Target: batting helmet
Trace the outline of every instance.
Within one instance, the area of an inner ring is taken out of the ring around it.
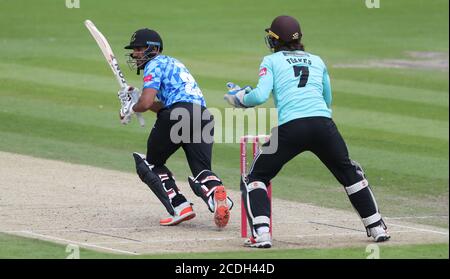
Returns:
[[[131,37],[129,45],[125,46],[125,49],[131,49],[139,47],[144,47],[155,46],[159,48],[159,52],[162,52],[163,48],[163,43],[161,38],[159,34],[155,31],[147,28],[142,28],[144,29],[140,29],[133,33],[132,37]]]
[[[163,48],[163,42],[159,34],[155,31],[147,28],[136,30],[131,37],[129,45],[125,46],[125,49],[133,49],[143,47],[145,47],[144,56],[140,58],[133,57],[133,53],[129,53],[129,58],[127,62],[129,66],[133,69],[137,68],[137,74],[140,75],[140,70],[144,68],[148,61],[152,59],[157,55],[162,52]]]

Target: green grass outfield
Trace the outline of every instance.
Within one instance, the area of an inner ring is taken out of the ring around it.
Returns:
[[[123,47],[135,30],[145,26],[158,30],[163,37],[165,54],[176,57],[186,64],[202,88],[209,106],[223,111],[226,106],[222,98],[227,80],[255,86],[260,60],[269,53],[264,44],[264,30],[278,14],[289,14],[300,18],[307,50],[321,56],[328,66],[332,81],[334,118],[348,145],[351,157],[362,164],[372,185],[383,214],[390,216],[447,216],[414,221],[448,228],[449,142],[449,93],[448,70],[367,68],[337,68],[336,64],[357,64],[376,59],[408,59],[406,51],[448,52],[448,0],[381,1],[381,9],[367,9],[362,0],[329,1],[325,0],[307,1],[290,0],[280,1],[235,0],[203,1],[133,1],[81,0],[81,9],[66,9],[64,0],[16,1],[0,0],[0,51],[0,150],[130,172],[134,172],[134,164],[130,155],[132,151],[145,152],[148,133],[154,119],[153,113],[146,113],[147,129],[141,129],[136,122],[122,127],[117,119],[118,101],[116,97],[117,85],[98,48],[83,24],[84,19],[90,18],[108,38],[130,83],[141,87],[140,78],[126,68]],[[276,197],[328,207],[353,210],[332,176],[313,155],[306,153],[290,162],[273,181],[273,192]],[[237,190],[239,173],[239,144],[215,144],[213,166],[227,186]],[[183,152],[177,152],[167,163],[179,180],[188,175]],[[405,249],[405,257],[419,257],[433,245],[412,247],[388,247],[386,251]],[[324,257],[344,257],[362,252],[350,249],[324,250]],[[291,250],[284,255],[303,257],[319,255],[319,250]],[[7,243],[0,251],[17,251]],[[274,255],[283,257],[284,251],[273,251]],[[19,254],[6,254],[11,257],[24,256]]]
[[[271,249],[267,250],[255,249],[250,249],[247,253],[237,252],[220,252],[198,253],[177,253],[165,254],[143,255],[134,256],[105,253],[80,248],[79,253],[80,259],[338,259],[364,259],[374,254],[373,253],[372,247],[351,247],[349,248],[317,249]],[[20,237],[4,234],[0,234],[0,247],[5,247],[0,250],[0,259],[11,258],[38,259],[46,259],[51,258],[60,259],[64,259],[73,254],[73,250],[69,249],[66,250],[67,246],[57,244],[45,241],[33,239],[25,239]],[[449,244],[440,244],[407,245],[397,246],[387,246],[379,245],[379,259],[436,259],[449,258]]]

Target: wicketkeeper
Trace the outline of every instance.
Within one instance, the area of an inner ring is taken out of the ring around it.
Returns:
[[[271,248],[272,242],[269,230],[271,209],[267,193],[267,186],[285,164],[297,155],[305,151],[310,151],[315,154],[345,188],[351,203],[361,218],[369,237],[372,236],[376,242],[389,240],[386,226],[380,214],[372,191],[361,166],[356,162],[350,159],[346,145],[331,117],[331,103],[332,97],[329,77],[326,66],[320,57],[306,52],[301,41],[302,33],[298,21],[291,16],[280,16],[274,19],[270,27],[266,29],[266,43],[273,53],[263,58],[259,71],[259,81],[255,90],[248,86],[241,88],[231,83],[227,84],[229,91],[224,98],[232,105],[239,108],[247,108],[256,106],[266,102],[272,92],[274,101],[278,111],[278,127],[273,129],[270,141],[263,145],[248,175],[241,180],[242,197],[246,203],[246,210],[253,236],[245,242],[245,246],[260,248]],[[276,153],[267,152],[270,142],[278,140]]]
[[[157,114],[157,119],[148,138],[146,156],[133,152],[137,173],[142,181],[152,190],[164,206],[169,214],[168,218],[161,219],[159,224],[164,226],[175,225],[195,217],[192,205],[181,192],[176,184],[174,174],[166,167],[166,162],[171,155],[181,147],[185,153],[187,161],[193,176],[188,177],[189,184],[196,195],[202,198],[207,205],[209,210],[214,213],[214,219],[217,227],[225,227],[229,221],[231,209],[233,205],[221,180],[211,169],[211,161],[214,130],[213,117],[206,108],[206,103],[202,93],[197,83],[186,67],[177,59],[161,54],[163,50],[163,42],[160,36],[156,31],[145,28],[136,31],[132,36],[129,44],[124,48],[132,50],[129,56],[129,64],[139,73],[143,69],[143,91],[133,87],[122,88],[118,94],[122,104],[120,112],[121,123],[127,124],[135,112],[143,112],[150,110]]]

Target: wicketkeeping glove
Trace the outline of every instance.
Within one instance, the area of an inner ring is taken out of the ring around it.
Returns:
[[[141,93],[139,89],[131,86],[126,86],[128,87],[124,87],[119,90],[118,95],[119,99],[121,103],[121,110],[120,108],[119,113],[120,119],[122,124],[128,124],[131,120],[132,115],[134,114],[133,107],[138,101]]]
[[[234,107],[239,108],[248,108],[248,106],[245,106],[243,101],[245,94],[249,93],[252,89],[252,87],[250,86],[246,86],[242,88],[239,86],[231,82],[227,82],[228,93],[224,95],[224,99],[231,105]]]

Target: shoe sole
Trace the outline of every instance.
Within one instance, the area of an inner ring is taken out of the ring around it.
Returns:
[[[228,223],[230,216],[229,207],[228,209],[227,200],[227,194],[224,186],[217,186],[217,187],[214,193],[214,200],[216,205],[216,209],[214,215],[214,220],[217,227],[221,228],[225,227]]]
[[[388,241],[390,238],[390,236],[386,235],[382,236],[380,236],[375,239],[375,242],[381,242]]]
[[[272,246],[271,242],[267,242],[268,241],[264,242],[251,244],[244,244],[245,247],[254,248],[271,248]]]
[[[183,217],[175,221],[167,223],[160,223],[161,226],[174,226],[179,224],[185,221],[191,220],[192,219],[196,216],[195,212],[191,211],[193,212],[186,213]]]

